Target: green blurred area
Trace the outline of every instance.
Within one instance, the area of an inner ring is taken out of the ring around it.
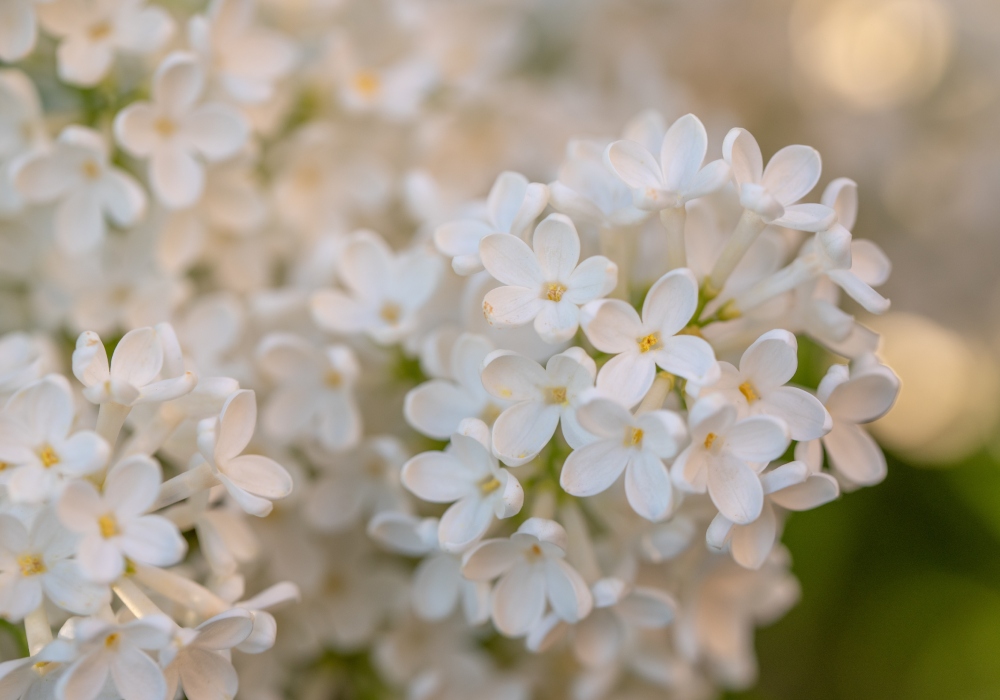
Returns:
[[[751,691],[726,695],[727,700],[829,699],[974,700],[1000,697],[1000,460],[985,451],[948,470],[919,469],[890,457],[888,479],[876,487],[859,490],[815,511],[794,514],[787,523],[784,539],[793,556],[793,570],[802,584],[802,601],[784,619],[756,634],[761,672],[758,685]]]

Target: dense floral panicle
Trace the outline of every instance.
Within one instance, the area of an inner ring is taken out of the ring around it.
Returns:
[[[717,131],[721,116],[642,111],[619,132],[587,104],[628,105],[655,84],[665,103],[689,91],[654,73],[582,86],[563,83],[583,62],[559,50],[559,71],[548,70],[550,29],[533,4],[240,0],[163,4],[153,0],[0,0],[0,420],[0,618],[24,633],[23,657],[0,662],[0,700],[265,700],[366,695],[424,700],[656,697],[700,698],[753,682],[755,628],[782,615],[800,594],[780,537],[785,518],[886,478],[886,459],[864,426],[887,413],[899,392],[899,379],[877,359],[878,336],[837,304],[844,294],[872,314],[885,312],[889,259],[875,243],[855,237],[859,186],[840,176],[809,201],[822,176],[820,154],[809,146],[787,146],[766,161],[749,130]],[[844,358],[815,387],[793,385],[816,368],[799,364],[804,336]],[[524,51],[526,26],[539,45]]]

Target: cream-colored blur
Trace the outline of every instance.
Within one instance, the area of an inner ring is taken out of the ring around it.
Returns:
[[[871,325],[882,334],[881,358],[902,378],[902,389],[893,410],[873,426],[873,432],[884,445],[918,464],[945,465],[966,456],[989,440],[997,420],[1000,403],[1000,377],[995,361],[985,345],[963,336],[919,315],[903,313],[891,313],[883,317],[871,320]]]
[[[799,0],[793,11],[791,29],[792,48],[799,63],[821,85],[857,108],[868,110],[882,109],[921,97],[934,88],[943,75],[953,39],[951,18],[947,6],[936,0]]]

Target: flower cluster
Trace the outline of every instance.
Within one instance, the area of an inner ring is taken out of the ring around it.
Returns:
[[[199,14],[142,0],[10,0],[0,13],[0,71],[0,266],[14,283],[0,291],[2,328],[23,328],[0,337],[0,616],[23,642],[22,656],[0,663],[0,697],[13,700],[209,700],[299,697],[522,698],[701,697],[754,680],[753,629],[785,613],[799,595],[779,534],[788,512],[812,509],[886,477],[886,458],[863,427],[892,408],[899,380],[876,356],[878,337],[837,305],[842,291],[871,314],[885,312],[889,261],[873,242],[853,239],[858,187],[848,178],[830,180],[816,202],[804,201],[821,181],[821,156],[807,145],[782,148],[767,161],[749,131],[733,128],[711,157],[708,131],[692,113],[669,122],[657,111],[641,112],[619,138],[570,140],[561,165],[533,152],[519,172],[501,171],[488,191],[475,192],[480,175],[501,169],[481,154],[484,112],[512,110],[519,88],[503,85],[519,54],[512,37],[531,14],[527,5],[454,7],[414,1],[293,3],[214,0]],[[825,349],[833,362],[813,392],[799,383],[799,342]],[[433,175],[458,152],[462,176]]]

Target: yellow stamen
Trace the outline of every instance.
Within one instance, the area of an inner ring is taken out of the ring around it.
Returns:
[[[654,332],[637,340],[641,352],[645,353],[659,345],[660,341],[659,333]]]
[[[104,644],[106,648],[110,649],[116,647],[119,641],[120,637],[118,633],[112,633],[106,637]]]
[[[625,447],[633,447],[640,444],[644,435],[643,430],[638,428],[633,428],[626,432]]]
[[[113,27],[110,22],[103,21],[89,27],[87,34],[92,41],[98,41],[107,38],[112,32]]]
[[[545,291],[545,295],[548,300],[557,302],[560,301],[563,295],[568,289],[560,283],[550,283],[546,285]]]
[[[48,445],[44,445],[38,454],[42,463],[45,468],[50,468],[61,461],[58,455],[52,447]]]
[[[567,396],[567,389],[564,387],[550,387],[548,390],[548,404],[564,405],[568,403]]]
[[[539,544],[533,544],[530,548],[525,551],[525,557],[531,562],[537,561],[545,556]]]
[[[99,178],[101,173],[99,165],[94,160],[86,160],[81,167],[84,177],[90,180],[95,180]]]
[[[343,376],[335,370],[330,369],[324,375],[324,383],[331,388],[337,388],[341,386],[343,382]]]
[[[481,420],[488,425],[492,425],[502,412],[502,409],[493,403],[490,403],[485,406],[480,415]]]
[[[175,134],[177,130],[177,126],[175,122],[166,117],[160,117],[154,121],[154,129],[161,137],[168,138]]]
[[[370,98],[377,94],[381,86],[381,80],[378,74],[371,70],[361,70],[354,75],[353,84],[355,90],[365,97]]]
[[[53,669],[58,666],[52,662],[42,661],[33,664],[32,668],[39,676],[43,676]]]
[[[717,437],[716,434],[709,432],[706,437],[704,443],[705,448],[709,450],[711,449]]]
[[[752,383],[748,380],[739,385],[739,390],[750,404],[752,403],[760,398],[759,394]]]
[[[480,490],[483,495],[487,495],[497,490],[501,485],[499,480],[496,477],[490,476],[484,479],[480,483]]]
[[[116,519],[114,515],[110,513],[98,517],[98,523],[101,534],[105,539],[110,538],[118,534],[118,528]]]
[[[41,574],[46,572],[46,567],[43,560],[39,555],[33,554],[22,554],[17,559],[18,565],[23,576],[32,576]]]
[[[397,324],[399,322],[401,315],[401,309],[398,304],[391,302],[386,302],[382,307],[380,311],[380,317],[386,322],[393,325]]]

